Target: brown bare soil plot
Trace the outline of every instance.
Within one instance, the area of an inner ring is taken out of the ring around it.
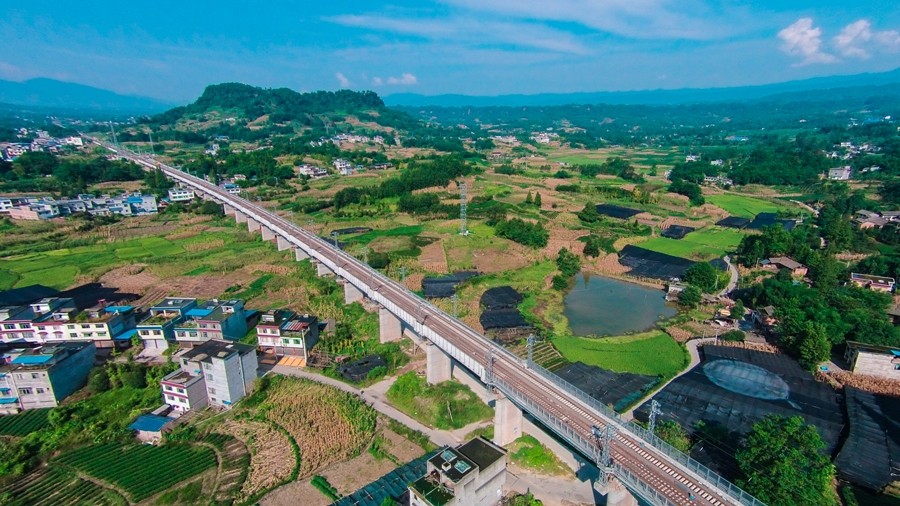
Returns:
[[[252,420],[229,420],[218,426],[214,430],[232,435],[247,445],[251,453],[250,467],[248,475],[235,502],[239,503],[258,492],[276,485],[289,477],[296,463],[292,448],[288,439],[284,434],[268,423]]]
[[[418,260],[424,269],[430,272],[443,273],[448,272],[447,260],[442,241],[436,241],[421,248],[421,253]]]

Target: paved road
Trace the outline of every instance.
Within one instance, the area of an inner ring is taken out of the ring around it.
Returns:
[[[736,288],[739,281],[739,273],[738,269],[734,266],[731,260],[730,256],[726,255],[723,259],[727,265],[730,272],[730,280],[728,284],[724,289],[719,292],[719,295],[722,296],[730,292]]]

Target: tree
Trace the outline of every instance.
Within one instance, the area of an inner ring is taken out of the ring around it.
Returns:
[[[671,420],[662,420],[656,424],[654,431],[657,436],[680,451],[686,453],[690,450],[691,442],[684,428],[676,422]]]
[[[835,504],[831,484],[834,477],[834,468],[829,459],[823,452],[825,445],[814,426],[805,424],[803,418],[796,416],[788,418],[771,415],[756,423],[735,457],[744,478],[737,484],[765,503],[782,506],[797,506]]]
[[[715,268],[710,264],[705,262],[696,263],[686,270],[683,277],[684,281],[699,288],[704,292],[712,292],[716,287],[718,274]]]
[[[808,321],[800,338],[799,349],[799,360],[800,364],[809,370],[814,370],[821,363],[825,361],[830,357],[831,343],[827,335],[826,329],[823,324]]]
[[[540,208],[542,204],[542,200],[541,195],[538,191],[534,197],[534,205],[539,208]]]
[[[110,388],[110,382],[108,374],[105,368],[99,367],[92,370],[88,379],[87,386],[91,393],[95,394],[103,392]]]
[[[693,309],[697,307],[702,300],[702,293],[700,289],[693,285],[689,285],[680,293],[678,301],[680,305]]]
[[[746,309],[744,304],[741,300],[737,300],[731,310],[732,317],[736,319],[742,319]]]
[[[596,209],[596,205],[592,203],[588,203],[577,215],[580,220],[587,224],[592,224],[597,222],[600,220],[600,216]]]
[[[602,240],[599,236],[591,235],[586,238],[585,246],[583,251],[584,255],[595,258],[599,256],[601,252],[602,248]]]
[[[581,268],[581,262],[579,257],[575,254],[571,252],[566,248],[560,248],[556,262],[557,266],[563,276],[567,278],[575,275]]]
[[[524,202],[527,205],[532,205],[533,203],[533,196],[531,191],[529,191]]]
[[[211,168],[208,173],[208,177],[207,177],[209,182],[214,185],[218,184],[218,177],[215,169]]]

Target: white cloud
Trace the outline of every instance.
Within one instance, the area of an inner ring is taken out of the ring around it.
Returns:
[[[335,75],[338,81],[341,88],[349,88],[350,86],[350,81],[343,73],[339,72],[338,71]]]
[[[788,54],[802,57],[801,62],[795,65],[805,65],[817,63],[831,63],[837,61],[834,55],[822,51],[821,29],[813,26],[813,20],[809,18],[801,18],[792,24],[778,32],[778,36],[783,42],[781,49]]]
[[[410,73],[404,73],[399,77],[390,77],[386,80],[388,84],[399,85],[416,85],[418,81],[417,80],[416,76]]]
[[[864,59],[870,58],[873,52],[885,52],[892,53],[900,51],[900,32],[895,30],[873,31],[869,20],[861,19],[845,26],[841,31],[839,35],[834,38],[834,45],[843,56]]]
[[[384,82],[382,78],[377,76],[372,78],[372,84],[376,86],[380,86],[384,84]]]

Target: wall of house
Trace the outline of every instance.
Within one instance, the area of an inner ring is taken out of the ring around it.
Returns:
[[[18,398],[20,407],[24,409],[48,408],[57,406],[58,402],[53,389],[48,370],[32,370],[30,371],[20,370],[12,373],[13,383],[15,387],[13,390]],[[31,389],[31,394],[23,393],[23,389]]]
[[[240,398],[243,387],[239,375],[240,363],[238,356],[234,355],[225,359],[213,359],[211,363],[203,363],[203,371],[205,380],[207,384],[207,392],[210,405],[227,406],[232,404],[236,401],[235,397]]]
[[[257,355],[255,351],[240,356],[245,393],[251,390],[256,379],[257,379],[258,365]]]
[[[50,378],[57,401],[61,400],[80,388],[85,385],[89,373],[93,365],[96,352],[95,344],[91,343],[78,352],[52,367],[50,371]]]

